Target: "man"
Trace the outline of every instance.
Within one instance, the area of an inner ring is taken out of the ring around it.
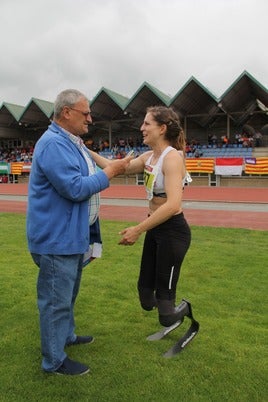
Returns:
[[[86,365],[69,359],[65,351],[66,346],[93,342],[93,336],[79,336],[75,334],[74,311],[74,305],[79,289],[83,264],[91,259],[100,254],[101,241],[98,216],[99,208],[99,192],[109,186],[109,180],[115,176],[124,172],[131,158],[115,161],[104,169],[96,171],[94,162],[80,137],[88,132],[88,127],[92,122],[90,106],[86,96],[76,90],[68,89],[59,94],[54,105],[54,120],[36,144],[34,152],[29,183],[27,221],[27,230],[28,246],[34,261],[39,268],[39,272],[37,284],[37,292],[40,321],[42,360],[42,367],[44,371],[60,374],[79,375],[87,373],[89,369]]]

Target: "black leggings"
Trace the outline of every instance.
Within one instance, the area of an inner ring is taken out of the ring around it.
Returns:
[[[174,216],[165,222],[150,230],[146,233],[144,241],[138,285],[138,290],[146,289],[155,292],[156,299],[168,300],[176,299],[176,289],[180,273],[180,269],[184,258],[191,242],[191,232],[188,224],[184,217],[183,213]]]

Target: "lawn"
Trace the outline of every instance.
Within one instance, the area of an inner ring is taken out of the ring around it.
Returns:
[[[0,348],[1,358],[0,369],[0,401],[41,401],[144,402],[225,402],[267,402],[267,244],[268,232],[239,229],[192,227],[192,244],[184,263],[178,289],[177,302],[184,298],[191,300],[195,318],[200,322],[200,331],[193,341],[176,357],[169,359],[161,357],[187,329],[189,320],[161,341],[149,342],[146,337],[160,328],[156,311],[148,312],[140,310],[136,288],[142,243],[142,238],[132,247],[117,246],[118,232],[125,226],[123,222],[102,221],[102,228],[104,247],[103,258],[96,260],[84,270],[81,288],[76,307],[77,332],[82,335],[91,334],[96,338],[93,344],[68,348],[70,358],[89,364],[92,373],[79,377],[69,377],[43,373],[40,367],[41,360],[36,291],[37,270],[27,250],[25,234],[25,216],[21,214],[2,214],[0,216],[1,227],[0,242],[0,257],[1,309]]]

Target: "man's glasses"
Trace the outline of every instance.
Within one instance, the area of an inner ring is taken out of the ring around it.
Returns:
[[[91,117],[91,112],[84,112],[78,109],[73,108],[69,107],[69,109],[76,111],[80,113],[86,117],[87,119],[90,115]]]

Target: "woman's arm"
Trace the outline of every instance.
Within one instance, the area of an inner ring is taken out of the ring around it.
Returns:
[[[97,165],[98,166],[103,169],[107,167],[112,161],[106,158],[91,150],[89,150],[90,153],[93,159]]]
[[[144,170],[145,163],[152,151],[148,151],[140,155],[136,158],[132,159],[126,170],[125,174],[135,174],[142,173]]]
[[[152,151],[147,151],[136,158],[132,159],[125,172],[126,175],[131,174],[133,174],[142,173],[144,169],[145,163]],[[103,169],[108,166],[116,160],[111,160],[106,158],[91,150],[89,150],[93,159],[99,167]]]

